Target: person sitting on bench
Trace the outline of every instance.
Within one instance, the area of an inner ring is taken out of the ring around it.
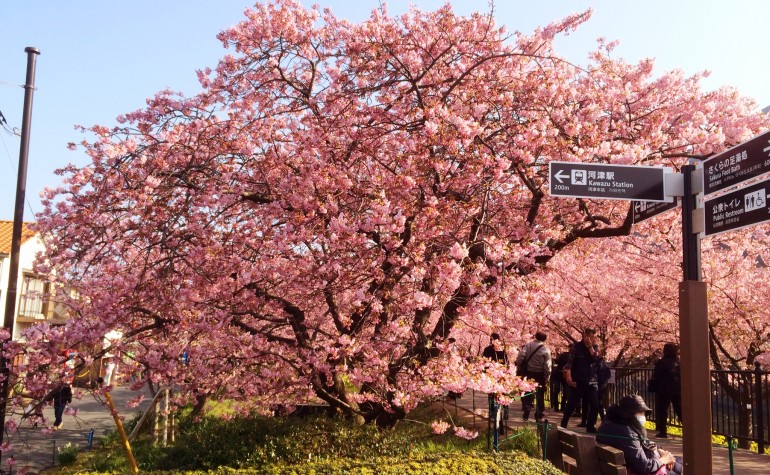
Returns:
[[[671,453],[659,448],[656,444],[648,439],[645,427],[646,417],[651,411],[641,396],[637,395],[624,396],[618,403],[611,406],[607,411],[607,420],[602,422],[597,434],[596,441],[623,451],[629,475],[682,475],[682,462],[681,457],[674,457]]]

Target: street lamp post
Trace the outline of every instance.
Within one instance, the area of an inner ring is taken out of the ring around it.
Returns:
[[[7,406],[8,402],[10,369],[9,362],[4,355],[5,345],[12,341],[17,297],[17,283],[19,272],[19,258],[22,234],[24,206],[26,190],[26,180],[32,107],[34,88],[36,58],[40,53],[39,49],[32,47],[28,47],[24,49],[27,54],[27,64],[23,114],[19,160],[11,250],[9,276],[3,327],[9,334],[8,338],[0,343],[0,366],[3,378],[0,397],[0,445],[3,441]],[[3,452],[0,448],[0,458]]]

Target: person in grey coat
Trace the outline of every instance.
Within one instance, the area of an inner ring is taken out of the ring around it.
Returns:
[[[522,399],[523,414],[522,419],[528,420],[532,407],[535,406],[535,418],[538,422],[543,418],[545,394],[546,385],[549,380],[552,368],[552,358],[550,349],[545,343],[547,336],[544,332],[537,332],[533,341],[525,344],[517,356],[516,361],[517,368],[526,360],[527,366],[523,374],[519,374],[519,376],[535,380],[538,384],[536,391],[536,407],[534,401],[535,395],[531,394],[526,395]]]

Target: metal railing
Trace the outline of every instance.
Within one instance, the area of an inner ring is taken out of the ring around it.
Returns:
[[[756,442],[758,453],[764,453],[766,447],[770,445],[770,371],[764,371],[757,362],[754,370],[711,370],[712,434],[735,438],[743,448],[750,448],[752,442]],[[651,419],[655,421],[655,395],[647,390],[647,382],[652,376],[653,368],[640,368],[626,367],[614,369],[615,376],[614,383],[609,386],[607,392],[608,404],[617,403],[624,395],[635,394],[642,395],[653,411]],[[676,418],[671,407],[668,408],[668,425],[681,428],[681,423]]]

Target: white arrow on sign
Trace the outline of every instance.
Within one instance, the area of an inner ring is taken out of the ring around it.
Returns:
[[[561,174],[565,171],[563,170],[559,170],[554,174],[554,178],[558,180],[559,183],[563,183],[563,179],[569,177],[569,175],[563,175]]]
[[[770,146],[769,146],[765,148],[764,147],[763,151],[768,152],[768,156],[770,156]],[[768,140],[768,144],[770,144],[770,140]]]

